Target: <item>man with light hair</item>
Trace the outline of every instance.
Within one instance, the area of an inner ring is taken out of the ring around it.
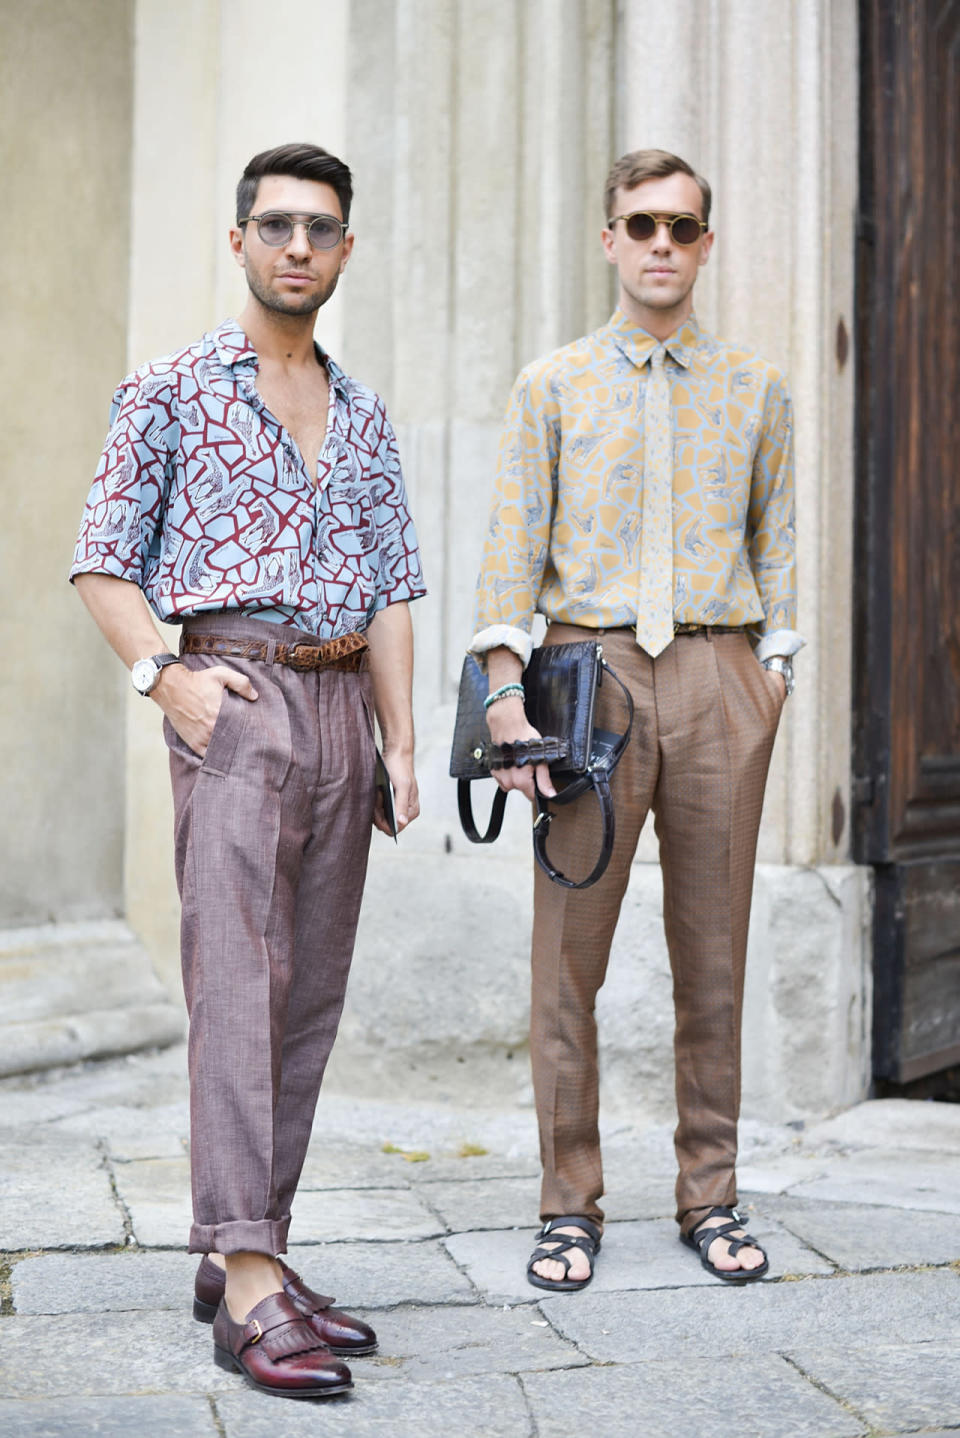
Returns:
[[[502,437],[493,508],[479,579],[473,652],[486,662],[489,678],[488,725],[497,745],[537,738],[516,688],[531,652],[530,626],[536,611],[547,617],[546,645],[596,639],[635,701],[632,739],[611,779],[617,834],[609,868],[595,885],[575,892],[535,871],[531,1050],[543,1169],[540,1235],[526,1272],[532,1285],[554,1291],[581,1290],[591,1279],[603,1225],[595,1005],[642,825],[652,810],[660,845],[665,928],[674,982],[678,1173],[675,1210],[681,1236],[713,1276],[741,1284],[768,1272],[767,1255],[745,1231],[735,1207],[743,978],[756,845],[768,765],[784,699],[793,687],[791,658],[804,642],[797,633],[791,401],[783,375],[753,352],[705,333],[693,313],[693,287],[712,250],[709,185],[682,158],[659,150],[641,150],[617,160],[606,182],[603,249],[619,280],[619,307],[601,329],[526,367],[514,386]],[[581,878],[601,845],[597,807],[577,801],[556,811],[550,831],[551,863],[562,873]],[[495,770],[501,788],[554,793],[547,766]],[[597,726],[614,731],[622,726],[615,685],[599,689]]]

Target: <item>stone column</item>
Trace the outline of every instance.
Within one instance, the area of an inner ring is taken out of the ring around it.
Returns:
[[[745,1024],[745,1106],[747,1111],[787,1117],[855,1100],[866,1093],[870,1069],[869,871],[849,863],[850,716],[853,453],[853,378],[847,339],[852,330],[857,131],[857,38],[854,0],[731,0],[681,0],[667,10],[646,0],[630,0],[620,8],[619,150],[656,146],[680,153],[706,176],[714,189],[716,244],[696,303],[702,322],[725,337],[746,341],[786,370],[795,401],[801,630],[809,642],[797,661],[798,689],[785,710],[768,786],[751,932]],[[621,991],[613,986],[604,998],[625,1050],[632,1042]],[[633,881],[645,914],[659,891],[658,878],[641,863]],[[655,858],[655,839],[646,834],[641,857]],[[628,1062],[634,1084],[644,1070]],[[621,948],[637,942],[627,928]]]
[[[132,7],[128,0],[40,0],[28,6],[3,0],[0,10],[0,132],[3,136],[6,242],[0,267],[0,308],[5,320],[0,372],[4,417],[4,518],[0,546],[3,593],[0,620],[4,673],[0,728],[4,789],[3,841],[0,868],[0,1075],[168,1041],[180,1032],[179,1014],[168,1002],[140,945],[123,920],[124,676],[66,581],[80,512],[105,432],[111,394],[125,367],[130,146]]]

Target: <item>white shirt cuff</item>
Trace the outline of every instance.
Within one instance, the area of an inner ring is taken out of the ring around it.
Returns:
[[[786,629],[780,629],[763,635],[757,644],[754,652],[757,660],[762,663],[766,659],[774,655],[790,657],[797,653],[807,642],[797,631]]]
[[[525,668],[529,660],[534,646],[531,636],[525,631],[517,627],[506,625],[492,625],[478,632],[473,638],[468,648],[468,652],[476,656],[483,665],[487,652],[498,647],[506,647],[518,656]]]

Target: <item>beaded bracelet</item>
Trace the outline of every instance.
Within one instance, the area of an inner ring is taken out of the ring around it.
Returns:
[[[524,695],[524,690],[521,684],[516,682],[512,682],[502,686],[487,696],[484,700],[484,709],[487,710],[491,705],[499,700],[509,697],[517,696],[523,699]]]

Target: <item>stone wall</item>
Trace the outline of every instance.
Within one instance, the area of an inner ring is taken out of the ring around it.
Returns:
[[[73,282],[58,291],[21,283],[17,254],[4,274],[23,344],[5,352],[16,480],[16,595],[0,620],[17,639],[32,624],[69,638],[54,667],[25,655],[22,673],[31,708],[30,736],[9,704],[2,719],[18,839],[1,876],[0,926],[126,915],[174,997],[180,992],[166,761],[154,707],[141,703],[61,580],[116,379],[143,360],[186,342],[241,306],[244,287],[226,248],[236,176],[254,149],[302,136],[343,153],[356,173],[356,251],[336,299],[321,316],[317,335],[352,372],[381,389],[397,426],[431,594],[416,606],[416,699],[424,815],[396,848],[376,835],[355,970],[331,1081],[484,1088],[524,1098],[530,867],[528,822],[518,805],[494,851],[473,850],[461,837],[446,759],[501,417],[512,378],[522,363],[605,320],[614,302],[613,275],[600,253],[601,183],[612,156],[643,144],[678,150],[706,173],[715,188],[717,243],[697,294],[704,323],[753,344],[788,370],[796,399],[802,628],[809,640],[776,749],[763,824],[748,994],[747,1108],[774,1117],[821,1110],[860,1096],[867,1081],[869,993],[865,923],[870,907],[868,873],[848,866],[853,377],[842,338],[852,330],[856,128],[856,8],[852,0],[678,0],[668,8],[642,0],[324,0],[282,0],[283,25],[266,25],[254,0],[42,0],[28,8],[4,0],[7,134],[30,134],[12,169],[19,206],[44,215],[64,196],[74,221]],[[659,912],[656,842],[644,833],[600,1011],[609,1095],[663,1111],[671,1095],[670,1012]],[[54,427],[25,423],[52,351],[71,372]],[[55,504],[42,509],[26,498],[43,487],[57,486]],[[63,726],[63,688],[77,707]]]
[[[101,445],[113,387],[124,369],[128,289],[132,7],[130,0],[38,0],[31,5],[0,3],[0,153],[5,191],[4,243],[0,257],[0,307],[4,328],[0,373],[3,419],[0,644],[5,655],[0,710],[4,813],[0,889],[0,1073],[170,1038],[180,1030],[180,1017],[158,986],[144,951],[118,919],[123,913],[124,678],[66,581],[82,503]]]

